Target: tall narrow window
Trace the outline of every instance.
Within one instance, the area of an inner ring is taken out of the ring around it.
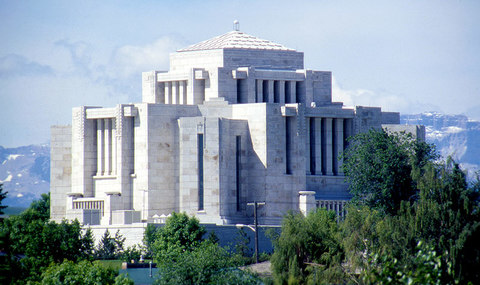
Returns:
[[[321,127],[321,151],[323,155],[322,154],[321,169],[322,175],[327,175],[327,161],[328,157],[327,150],[327,135],[332,135],[327,133],[327,120],[324,118],[322,118]]]
[[[291,134],[292,128],[292,117],[285,117],[285,146],[286,174],[292,174],[291,164],[292,140],[293,138]]]
[[[332,170],[334,175],[338,175],[338,141],[339,139],[338,134],[338,130],[339,126],[338,119],[333,119],[332,122],[332,152],[333,156],[332,161]],[[343,127],[343,122],[342,124],[342,129]]]
[[[291,81],[285,81],[285,103],[294,103],[296,102],[292,102],[291,93]]]
[[[241,176],[241,136],[236,136],[236,162],[235,160],[236,166],[236,207],[237,211],[240,211],[241,188],[241,182],[240,184]]]
[[[237,90],[237,104],[239,103],[243,103],[242,100],[242,85],[240,79],[238,79],[236,80]]]
[[[204,154],[203,143],[203,134],[197,134],[197,157],[198,179],[198,210],[204,210],[204,177],[203,158]]]
[[[316,131],[315,124],[315,118],[313,117],[309,119],[310,121],[310,172],[313,176],[316,172],[316,149],[315,147],[316,145],[315,140],[316,142],[316,138],[315,129]]]

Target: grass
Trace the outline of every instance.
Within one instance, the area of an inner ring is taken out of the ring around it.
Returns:
[[[122,265],[123,260],[98,260],[103,266],[114,269],[115,270],[120,270]]]

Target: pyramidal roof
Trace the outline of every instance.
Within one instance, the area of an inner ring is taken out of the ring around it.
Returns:
[[[195,51],[205,50],[222,49],[244,49],[267,50],[290,51],[295,51],[294,49],[288,48],[280,44],[276,43],[266,40],[255,37],[239,31],[232,31],[227,33],[210,39],[190,46],[176,51],[178,52]]]

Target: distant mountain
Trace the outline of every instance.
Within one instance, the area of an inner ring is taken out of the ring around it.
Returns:
[[[4,148],[0,146],[0,183],[3,183],[3,187],[4,191],[8,191],[8,196],[2,203],[11,207],[28,207],[32,201],[39,198],[41,194],[49,192],[50,178],[50,145],[31,145],[14,148]]]
[[[418,124],[425,125],[426,129],[426,138],[427,142],[434,143],[437,147],[437,149],[443,157],[452,156],[456,161],[460,163],[463,169],[468,170],[469,177],[473,179],[475,172],[480,171],[480,122],[471,120],[465,115],[449,115],[432,112],[412,115],[401,115],[401,123],[406,124]]]

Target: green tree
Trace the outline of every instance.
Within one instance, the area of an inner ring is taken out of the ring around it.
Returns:
[[[29,208],[37,214],[39,218],[43,220],[44,221],[48,221],[50,218],[50,191],[49,193],[45,193],[41,194],[40,200],[36,200],[32,202]]]
[[[344,161],[343,168],[354,202],[363,204],[389,214],[395,214],[400,207],[401,201],[415,201],[418,193],[416,186],[416,181],[412,175],[421,176],[423,165],[437,157],[433,146],[415,139],[409,134],[402,133],[390,134],[385,131],[370,130],[369,132],[359,134],[351,138],[349,146],[343,155]]]
[[[145,250],[146,258],[152,258],[153,256],[153,249],[154,243],[156,238],[157,228],[156,226],[152,224],[148,224],[145,230],[143,239],[143,243],[145,247]]]
[[[237,269],[238,264],[234,263],[228,251],[216,244],[206,240],[183,252],[174,251],[175,258],[165,260],[159,267],[159,278],[156,280],[156,284],[260,284],[260,279],[249,273]]]
[[[104,234],[100,240],[98,245],[95,251],[95,256],[99,259],[114,259],[118,258],[122,255],[123,251],[123,247],[125,239],[120,233],[118,229],[114,237],[111,237],[108,228],[104,233]]]
[[[386,282],[388,278],[402,282],[406,280],[420,280],[435,275],[434,279],[425,279],[425,282],[456,283],[465,284],[479,280],[480,274],[477,269],[480,265],[480,246],[477,242],[480,238],[480,210],[478,202],[478,182],[472,186],[468,185],[465,175],[454,161],[448,160],[444,163],[427,163],[423,170],[424,175],[416,182],[419,190],[419,199],[413,203],[404,201],[396,215],[383,215],[374,209],[366,207],[353,207],[349,209],[345,221],[342,225],[343,233],[343,243],[346,251],[347,263],[352,266],[351,272],[360,272],[372,282],[374,276],[376,283]],[[440,261],[435,261],[435,268],[426,267],[423,274],[419,269],[418,263],[423,259],[433,258]],[[427,248],[418,249],[417,244],[421,241]],[[423,255],[419,256],[419,250]]]
[[[8,207],[4,205],[3,206],[2,202],[7,196],[8,192],[4,192],[3,188],[3,184],[1,182],[0,184],[0,215],[3,215],[4,214],[3,210]]]
[[[420,239],[434,244],[437,252],[445,252],[443,265],[452,264],[454,272],[453,278],[461,283],[475,282],[480,280],[480,244],[480,221],[479,192],[477,186],[470,187],[466,180],[466,176],[457,163],[448,158],[447,163],[431,164],[426,167],[425,175],[419,180],[420,200],[416,204],[411,219],[413,224],[411,228],[414,235]],[[453,280],[443,280],[449,283]]]
[[[90,258],[93,245],[93,239],[90,231],[83,232],[80,225],[77,221],[71,223],[64,221],[60,224],[46,220],[44,211],[47,207],[36,207],[33,205],[43,205],[46,203],[40,202],[38,203],[32,203],[32,206],[17,216],[13,216],[6,219],[0,225],[0,239],[5,253],[8,258],[1,264],[8,266],[17,268],[8,277],[11,281],[20,282],[34,281],[38,279],[42,270],[52,263],[57,263],[61,262],[65,259],[75,261]],[[45,195],[41,201],[49,201]],[[26,256],[18,260],[17,256]]]
[[[126,285],[134,284],[132,280],[125,276],[118,276],[118,271],[103,266],[98,262],[91,263],[91,262],[85,260],[77,263],[67,260],[59,264],[53,264],[47,268],[45,272],[42,273],[40,284],[51,285],[61,284],[70,285],[95,285],[99,284]]]
[[[156,262],[160,263],[168,259],[176,258],[179,252],[191,251],[201,243],[203,236],[206,232],[204,228],[200,226],[198,219],[194,217],[190,217],[185,213],[177,213],[173,212],[171,217],[168,218],[165,225],[161,228],[156,229],[155,240],[153,244],[153,255]]]
[[[339,241],[339,230],[335,213],[324,209],[318,209],[317,211],[309,213],[306,217],[299,213],[288,213],[284,219],[282,226],[282,231],[278,239],[274,243],[275,250],[271,258],[274,279],[279,284],[285,284],[296,283],[301,284],[326,282],[327,283],[335,283],[342,282],[344,275],[341,265],[343,258],[343,250]]]

